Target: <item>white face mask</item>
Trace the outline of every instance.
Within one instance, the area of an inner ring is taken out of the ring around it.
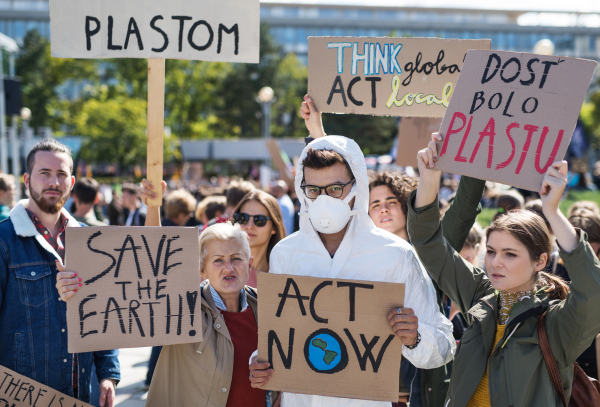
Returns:
[[[339,232],[348,224],[351,216],[355,215],[358,212],[350,209],[349,203],[356,195],[354,185],[352,190],[344,200],[326,195],[320,195],[316,200],[311,202],[307,198],[308,212],[308,216],[314,228],[320,233],[331,234]]]

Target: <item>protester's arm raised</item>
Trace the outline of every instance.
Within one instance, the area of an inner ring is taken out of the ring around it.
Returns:
[[[571,279],[570,290],[565,301],[549,309],[546,320],[547,333],[554,356],[560,369],[571,366],[582,352],[588,347],[600,330],[600,321],[597,315],[600,308],[600,263],[595,252],[590,245],[584,232],[575,230],[559,209],[559,203],[567,183],[567,163],[563,161],[554,163],[546,172],[540,193],[542,201],[543,212],[551,226],[561,250],[560,254]]]
[[[321,113],[315,107],[312,99],[308,95],[304,95],[304,102],[302,102],[300,110],[300,116],[304,119],[306,127],[309,132],[310,136],[314,139],[326,136],[323,126]]]

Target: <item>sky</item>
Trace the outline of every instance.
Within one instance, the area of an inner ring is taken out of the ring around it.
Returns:
[[[267,0],[267,2],[314,4],[355,5],[382,6],[409,7],[413,6],[420,7],[439,7],[492,9],[511,10],[544,11],[575,12],[587,12],[600,13],[600,1],[596,0],[571,0],[567,1],[547,0],[505,0],[501,1],[461,0],[454,0],[450,2],[446,0],[338,0]]]

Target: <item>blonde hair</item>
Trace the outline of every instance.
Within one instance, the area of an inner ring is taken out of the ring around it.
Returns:
[[[196,205],[196,199],[188,192],[184,190],[175,190],[168,195],[166,199],[166,205],[165,212],[167,219],[175,219],[180,213],[184,213],[188,215],[195,211],[194,210]]]
[[[229,223],[218,223],[220,224],[215,224],[205,229],[200,236],[199,241],[200,263],[200,271],[204,270],[206,258],[208,252],[208,248],[210,244],[216,241],[227,242],[235,242],[241,247],[246,260],[250,261],[251,253],[249,242],[249,238],[246,232],[242,231],[239,225],[233,225]]]

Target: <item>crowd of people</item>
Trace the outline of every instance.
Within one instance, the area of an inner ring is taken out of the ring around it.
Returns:
[[[368,172],[359,146],[349,138],[325,135],[321,117],[307,97],[300,108],[310,136],[296,168],[295,186],[277,180],[267,192],[248,179],[219,177],[193,189],[174,181],[160,185],[124,183],[109,190],[91,178],[74,179],[70,151],[54,139],[41,141],[29,153],[24,181],[29,199],[14,202],[14,178],[0,174],[0,236],[0,364],[88,403],[93,371],[99,384],[99,405],[112,407],[119,374],[118,350],[70,355],[67,350],[66,302],[76,295],[82,280],[64,264],[66,227],[114,225],[129,226],[198,227],[200,260],[199,280],[205,330],[203,342],[156,347],[152,350],[146,384],[149,389],[146,406],[390,406],[385,403],[261,390],[275,372],[270,364],[258,359],[257,274],[270,273],[402,283],[407,285],[404,308],[389,310],[389,328],[403,343],[397,406],[409,402],[411,407],[554,406],[571,397],[577,362],[588,377],[598,378],[600,259],[600,210],[594,202],[576,202],[564,216],[558,208],[568,182],[566,162],[555,162],[547,171],[539,195],[525,197],[518,191],[468,177],[444,177],[434,169],[437,158],[435,142],[443,137],[434,132],[431,143],[418,153],[418,179],[400,171]],[[497,208],[491,225],[476,223],[482,206]],[[148,199],[157,197],[157,188],[163,189],[163,206],[147,206]],[[555,364],[550,363],[542,349],[543,340],[549,342]],[[552,376],[558,375],[562,386],[557,386]]]

